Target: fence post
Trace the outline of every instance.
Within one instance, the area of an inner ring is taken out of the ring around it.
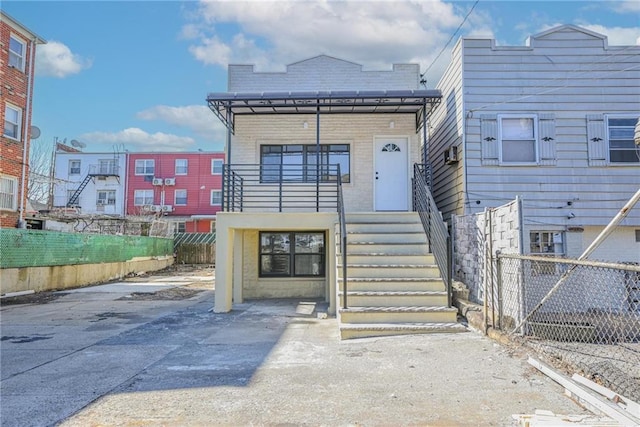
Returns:
[[[499,329],[504,332],[504,325],[503,321],[504,317],[503,306],[502,280],[502,261],[500,257],[500,251],[496,251],[496,281],[498,297],[498,315]]]

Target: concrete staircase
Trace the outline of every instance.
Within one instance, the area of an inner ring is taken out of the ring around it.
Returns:
[[[447,306],[446,286],[441,277],[433,256],[429,251],[428,242],[418,215],[412,212],[394,212],[390,213],[357,213],[347,214],[347,309],[343,308],[344,291],[342,273],[342,258],[338,247],[338,291],[340,331],[342,339],[377,336],[442,332],[457,332],[466,330],[464,326],[456,322],[457,310]]]

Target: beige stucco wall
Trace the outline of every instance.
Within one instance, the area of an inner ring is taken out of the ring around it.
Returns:
[[[407,185],[409,189],[411,184],[412,164],[421,162],[419,137],[416,133],[415,114],[366,114],[332,115],[326,114],[320,116],[320,144],[350,144],[350,162],[351,182],[344,184],[345,208],[347,212],[368,212],[374,209],[374,139],[387,137],[408,139],[409,151],[407,173]],[[230,164],[252,164],[256,165],[260,163],[260,144],[316,144],[316,115],[289,115],[267,116],[236,116],[235,134],[232,139]]]
[[[246,298],[323,298],[329,302],[329,313],[335,313],[336,295],[336,283],[335,228],[339,217],[334,213],[247,213],[219,212],[217,216],[217,233],[215,307],[215,312],[227,312],[231,310],[234,303],[240,303]],[[326,277],[319,279],[279,278],[258,278],[258,236],[260,230],[267,231],[318,230],[326,232]]]
[[[124,262],[93,264],[85,264],[39,267],[35,267],[0,269],[0,294],[32,290],[36,292],[58,290],[80,287],[122,278],[131,273],[161,270],[173,264],[174,260],[173,256],[164,256],[166,257],[138,258]]]

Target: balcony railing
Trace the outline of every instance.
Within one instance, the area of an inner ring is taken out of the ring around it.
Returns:
[[[89,176],[119,176],[119,165],[111,163],[106,163],[102,164],[94,164],[89,166]]]
[[[224,164],[223,169],[223,198],[222,203],[223,211],[234,212],[336,212],[339,203],[338,196],[341,183],[339,179],[340,173],[339,165],[322,165],[318,167],[314,165],[270,165]],[[342,181],[346,178],[341,176]]]

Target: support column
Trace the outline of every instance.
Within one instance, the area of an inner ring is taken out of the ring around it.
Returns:
[[[232,310],[233,281],[233,256],[228,256],[228,254],[233,254],[233,230],[227,226],[223,216],[220,216],[216,236],[216,265],[215,294],[214,313],[221,313],[228,312]]]
[[[238,304],[243,302],[243,283],[244,259],[243,255],[244,249],[244,240],[245,230],[239,229],[235,229],[233,235],[233,285],[232,283],[233,291],[233,302]]]

